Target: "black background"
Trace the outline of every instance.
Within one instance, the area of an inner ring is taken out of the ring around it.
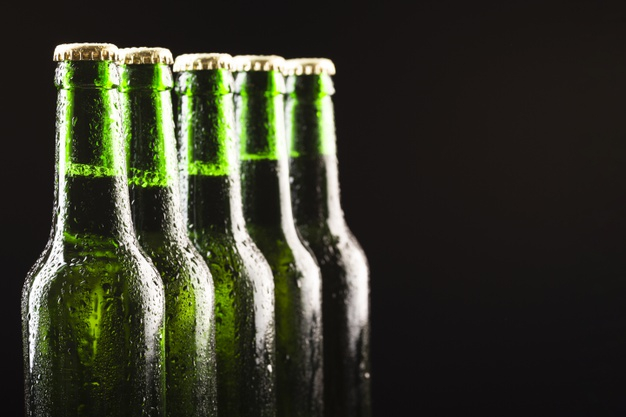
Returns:
[[[347,221],[367,253],[371,265],[373,401],[375,417],[496,415],[501,416],[626,416],[626,30],[626,7],[614,2],[450,2],[446,1],[388,2],[187,2],[169,2],[63,2],[35,5],[28,1],[2,8],[1,140],[2,302],[2,400],[11,414],[20,415],[23,399],[19,304],[23,279],[47,240],[53,208],[55,99],[53,50],[57,44],[69,42],[110,42],[121,46],[158,46],[170,48],[174,55],[192,52],[225,52],[233,54],[277,54],[285,57],[320,56],[331,58],[337,66],[335,103],[342,202]]]

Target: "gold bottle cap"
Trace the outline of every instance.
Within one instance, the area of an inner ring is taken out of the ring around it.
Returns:
[[[60,44],[55,47],[53,58],[54,61],[108,61],[106,60],[116,61],[118,56],[118,48],[116,45],[109,43],[68,43],[64,44]]]
[[[234,65],[234,71],[242,72],[253,71],[278,71],[282,73],[284,71],[285,61],[283,57],[275,55],[237,55],[233,57]]]
[[[313,74],[320,75],[320,74],[335,75],[336,72],[334,64],[331,59],[323,58],[292,58],[285,61],[285,67],[284,71],[285,75],[309,75]]]
[[[173,72],[196,70],[203,70],[224,69],[230,71],[233,69],[233,59],[231,55],[226,53],[192,53],[188,54],[179,55],[174,59]]]
[[[129,47],[125,48],[119,48],[119,54],[118,63],[123,64],[162,64],[171,65],[173,62],[173,57],[171,52],[169,49],[160,47]]]

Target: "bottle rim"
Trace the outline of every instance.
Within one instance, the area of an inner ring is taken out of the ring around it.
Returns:
[[[227,53],[222,53],[212,52],[210,53],[188,53],[179,55],[174,59],[173,70],[174,72],[178,72],[196,70],[205,70],[224,69],[230,71],[233,69],[233,57]]]
[[[140,47],[127,47],[118,49],[118,58],[117,62],[120,64],[162,64],[171,65],[173,62],[173,56],[171,52],[168,48],[158,47],[151,47],[144,46]]]
[[[118,52],[119,48],[114,44],[108,43],[83,42],[81,43],[66,43],[57,45],[54,50],[53,57],[53,61],[116,61],[118,57]]]
[[[313,75],[311,74],[319,75],[324,74],[331,75],[335,75],[336,71],[335,65],[331,59],[320,57],[303,57],[301,58],[291,58],[286,60],[284,71],[285,75]]]
[[[277,55],[237,55],[233,57],[234,65],[234,71],[238,72],[261,71],[277,71],[283,73],[286,61],[284,57]]]

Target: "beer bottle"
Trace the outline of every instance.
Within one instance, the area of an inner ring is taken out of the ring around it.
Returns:
[[[173,78],[172,68],[173,58],[169,49],[156,47],[138,47],[119,49],[120,94],[127,156],[128,183],[134,225],[140,245],[152,260],[160,274],[165,287],[165,307],[166,407],[166,417],[205,417],[216,416],[216,386],[214,292],[212,277],[207,265],[188,237],[181,213],[178,183],[178,167],[172,98]]]
[[[28,273],[23,287],[22,306],[26,415],[30,417],[87,416],[92,417],[162,417],[164,413],[164,288],[157,270],[141,249],[134,233],[131,216],[119,106],[118,75],[116,66],[117,46],[105,43],[72,43],[57,45],[53,53],[57,65],[54,80],[57,91],[56,124],[56,171],[54,211],[50,238],[42,254]]]
[[[237,126],[241,143],[240,150],[243,210],[249,233],[271,265],[274,276],[277,356],[277,401],[279,417],[304,417],[321,416],[323,411],[323,364],[321,294],[321,275],[314,256],[302,243],[295,228],[290,199],[289,177],[284,120],[284,99],[285,87],[283,74],[284,58],[273,55],[235,55],[235,105]]]
[[[275,345],[273,275],[269,265],[246,231],[241,205],[241,192],[238,171],[238,140],[234,127],[232,56],[222,53],[179,54],[174,61],[177,132],[181,175],[185,195],[189,236],[206,260],[214,278],[216,298],[216,334],[218,414],[225,417],[272,417],[276,415],[275,392]]]
[[[369,266],[363,250],[348,227],[340,203],[340,196],[334,112],[332,97],[335,91],[332,78],[335,73],[334,62],[325,58],[295,58],[286,61],[286,81],[285,118],[290,167],[291,200],[296,226],[302,238],[314,253],[322,273],[322,304],[324,355],[324,400],[326,417],[367,417],[371,415],[369,348],[370,344],[369,307]]]

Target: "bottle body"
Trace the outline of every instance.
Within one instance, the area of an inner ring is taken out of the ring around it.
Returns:
[[[133,63],[139,56],[159,54],[162,59],[171,58],[169,51],[161,48],[130,48],[121,50],[120,75],[120,88],[128,154],[129,193],[131,197],[133,221],[140,245],[155,265],[163,281],[165,290],[166,334],[165,340],[166,374],[166,417],[204,417],[217,416],[215,342],[214,288],[212,276],[206,264],[187,236],[180,209],[176,144],[171,93],[173,81],[170,65],[167,61],[154,63],[148,60],[138,64]]]
[[[166,395],[166,417],[191,416],[217,416],[217,380],[215,334],[215,320],[213,282],[208,267],[199,255],[194,246],[185,244],[147,232],[139,232],[138,236],[141,246],[153,262],[162,277],[165,289],[165,305],[166,319],[165,323]]]
[[[246,231],[241,208],[241,197],[238,173],[237,139],[233,128],[234,120],[232,90],[232,75],[228,68],[204,69],[181,70],[176,81],[178,138],[183,186],[185,196],[189,236],[209,266],[214,278],[215,292],[218,411],[220,416],[237,417],[274,417],[276,413],[275,392],[275,344],[273,278],[269,265]],[[207,64],[219,57],[209,54],[202,63]]]
[[[119,99],[115,64],[111,61],[70,61],[58,62],[55,79],[58,90],[57,103],[55,207],[50,239],[42,255],[27,275],[22,294],[22,313],[26,415],[30,417],[84,416],[97,417],[163,417],[164,409],[164,291],[158,272],[140,248],[133,232],[124,164],[124,151],[120,129]]]
[[[162,416],[163,328],[161,306],[163,293],[152,266],[133,245],[115,245],[96,239],[93,244],[55,244],[28,277],[24,292],[23,309],[25,333],[24,338],[25,349],[26,415],[35,417],[67,415],[90,416]],[[85,242],[86,237],[80,236],[76,239]]]
[[[340,203],[333,102],[334,87],[329,74],[287,75],[287,91],[285,107],[290,166],[292,204],[296,226],[302,238],[314,253],[322,272],[322,309],[324,337],[324,393],[326,417],[338,417],[342,416],[371,417],[369,293],[369,266],[364,251],[348,227]]]
[[[244,213],[246,224],[250,234],[272,267],[274,277],[277,359],[277,394],[278,416],[321,416],[323,411],[322,387],[323,379],[321,289],[320,272],[314,257],[302,243],[294,226],[290,203],[288,168],[283,120],[283,103],[284,81],[279,71],[243,71],[236,74],[236,117],[241,143],[241,174]]]

